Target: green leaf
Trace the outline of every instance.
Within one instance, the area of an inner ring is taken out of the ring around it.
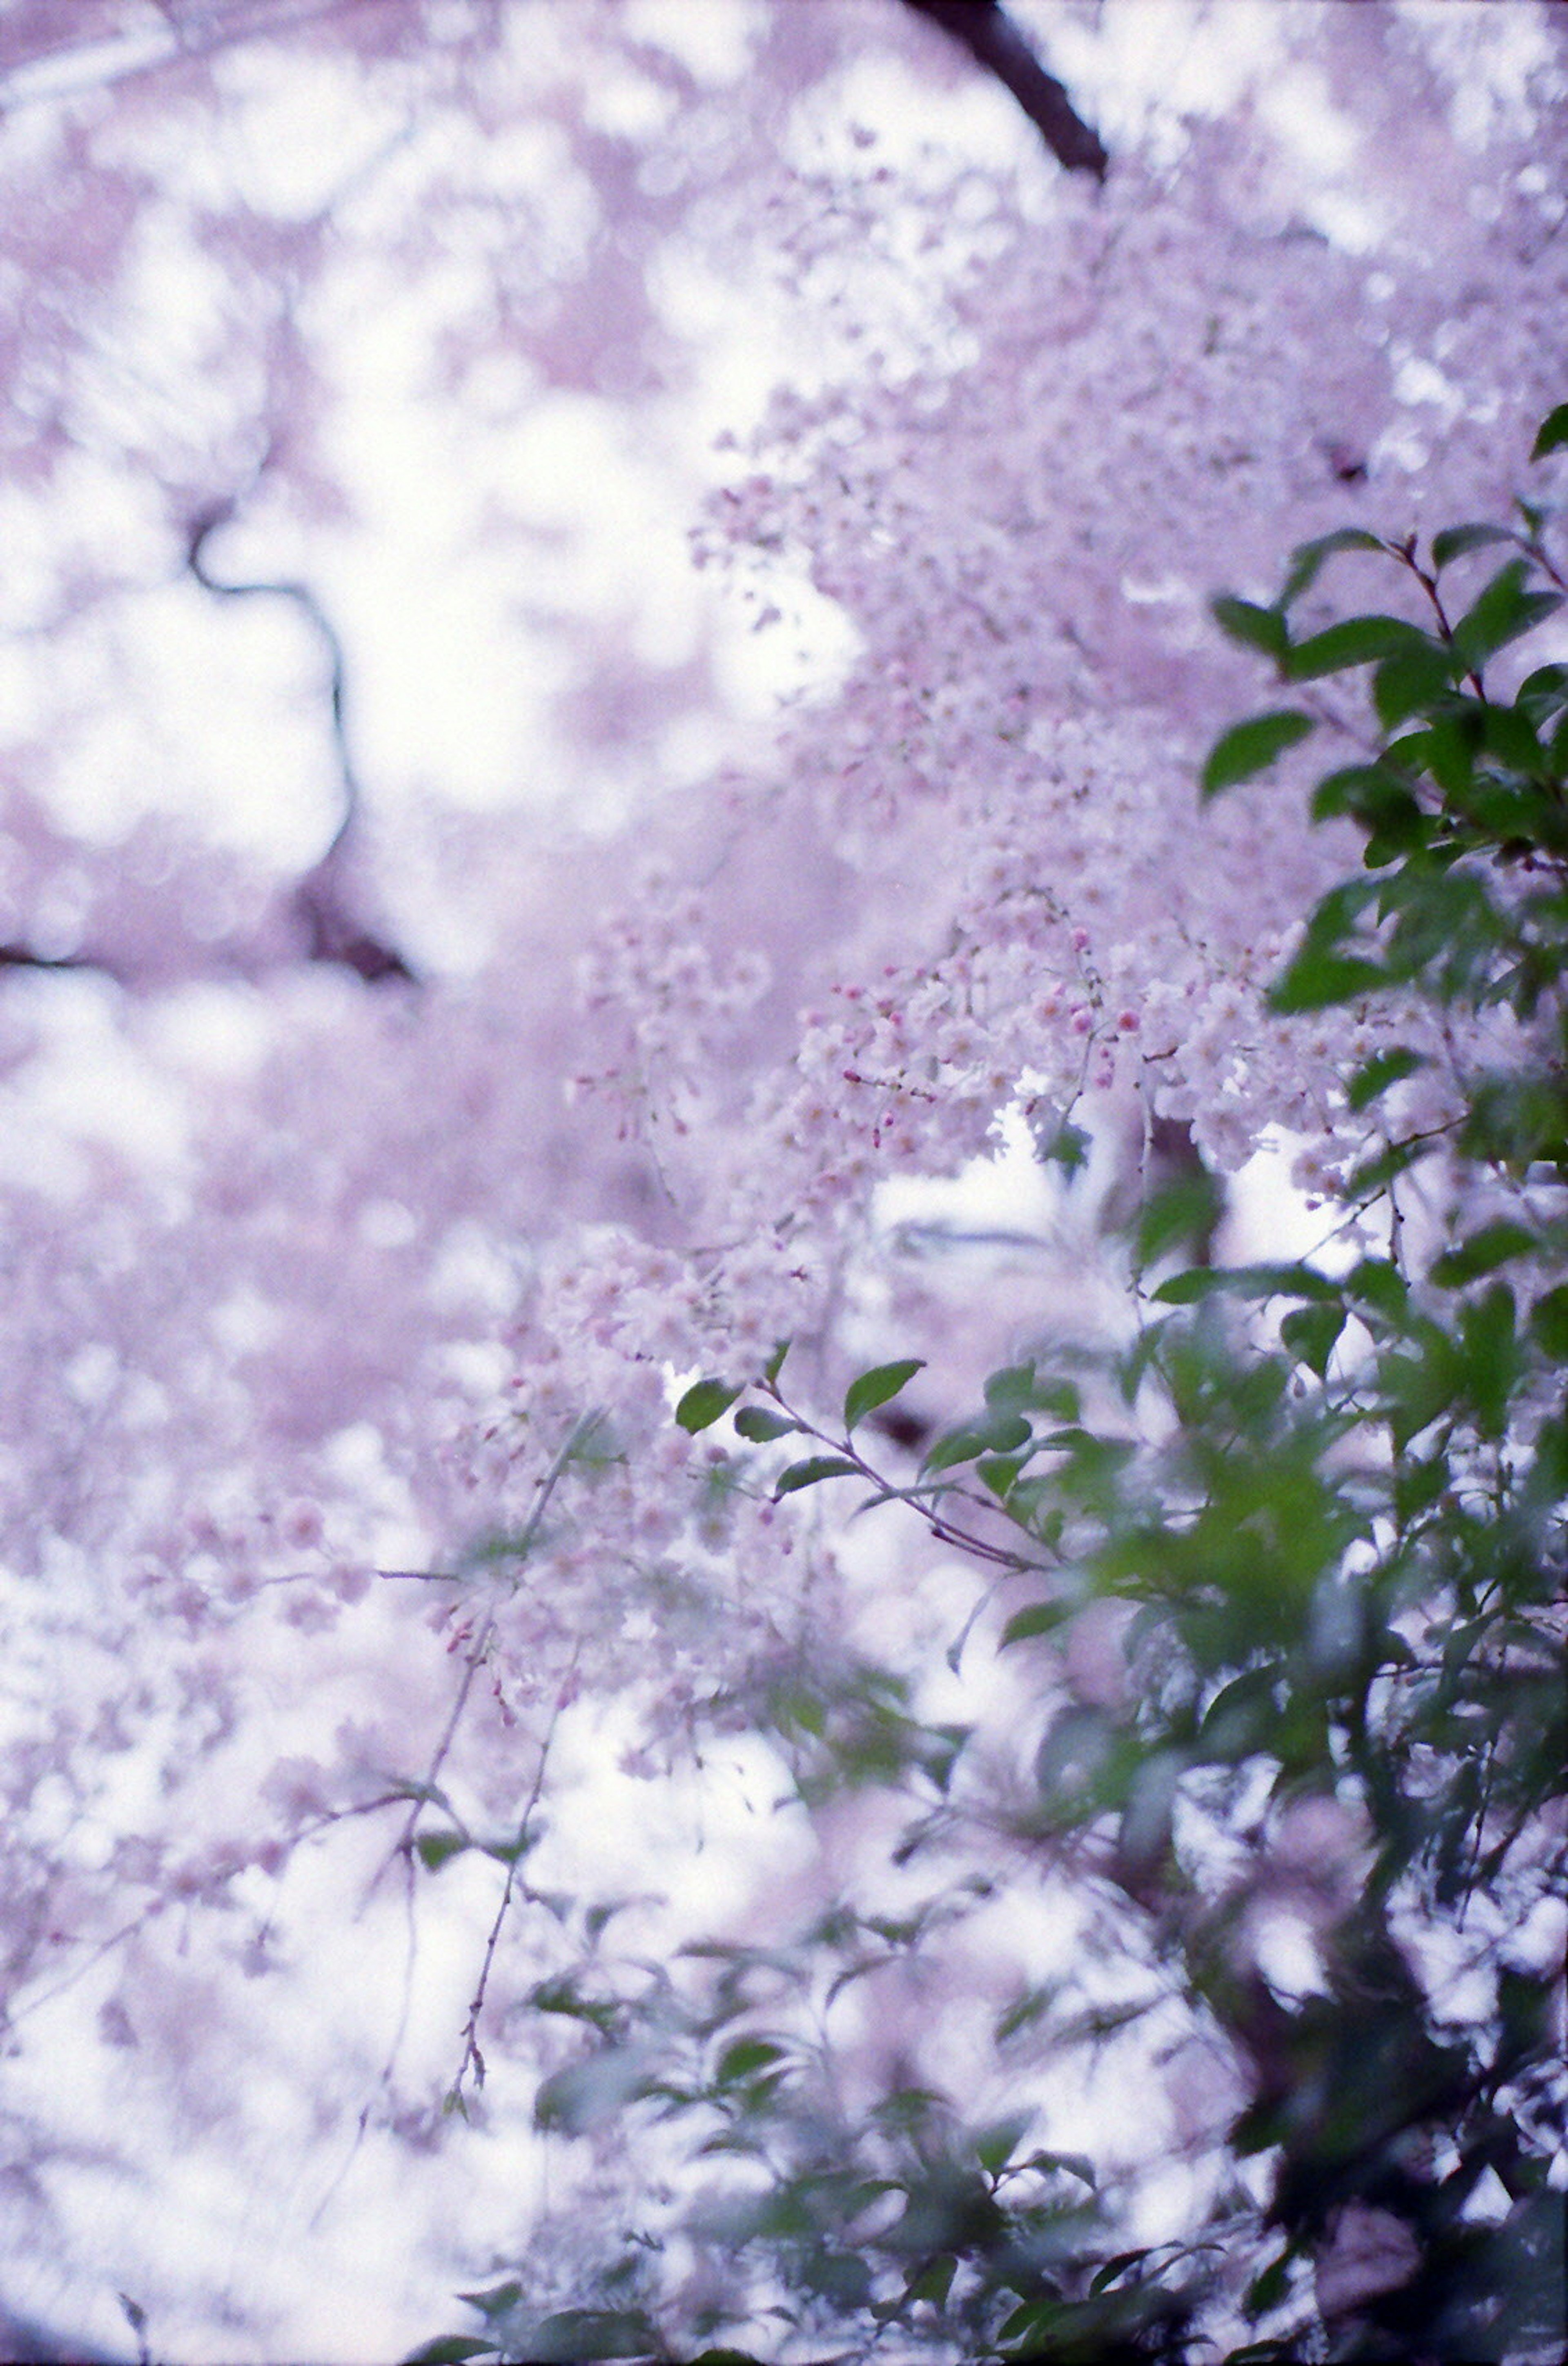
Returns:
[[[1393,1086],[1427,1065],[1425,1056],[1400,1046],[1376,1053],[1352,1072],[1345,1086],[1347,1103],[1351,1111],[1361,1112]]]
[[[939,2309],[944,2307],[959,2262],[956,2257],[951,2253],[941,2255],[910,2278],[903,2295],[904,2306],[920,2301],[928,2302]]]
[[[1264,1735],[1278,1723],[1274,1695],[1282,1672],[1280,1662],[1272,1662],[1263,1667],[1249,1669],[1223,1685],[1205,1709],[1200,1729],[1200,1744],[1222,1757],[1240,1758],[1255,1751]]]
[[[456,2296],[488,2318],[508,2315],[515,2309],[524,2297],[524,2287],[520,2281],[513,2279],[480,2292],[461,2292]]]
[[[1089,2288],[1090,2295],[1100,2295],[1130,2269],[1150,2256],[1150,2247],[1142,2247],[1117,2255],[1105,2262],[1091,2278]]]
[[[851,1432],[866,1414],[895,1399],[924,1366],[923,1358],[904,1358],[872,1369],[852,1382],[845,1395],[843,1415],[846,1433]]]
[[[578,2137],[615,2114],[649,2087],[649,2058],[643,2046],[605,2047],[584,2060],[566,2066],[541,2083],[535,2099],[535,2123],[539,2128]]]
[[[1387,555],[1388,546],[1376,535],[1363,529],[1339,528],[1297,546],[1293,551],[1278,604],[1283,610],[1313,585],[1326,560],[1337,553],[1355,550]]]
[[[641,2311],[573,2309],[553,2313],[538,2323],[529,2336],[527,2356],[537,2366],[576,2366],[576,2362],[656,2357],[661,2346],[652,2321]]]
[[[581,1996],[570,1976],[560,1976],[537,1983],[528,1991],[526,2001],[533,2010],[578,2019],[605,2033],[613,2028],[619,2015],[619,2009],[614,2002]],[[611,1917],[606,1913],[600,1924],[600,1931]]]
[[[1415,844],[1422,843],[1430,826],[1405,773],[1385,765],[1356,765],[1338,770],[1324,777],[1314,793],[1311,809],[1314,821],[1348,817],[1366,829],[1397,833]]]
[[[1504,1263],[1540,1248],[1538,1235],[1516,1222],[1501,1219],[1478,1230],[1457,1245],[1438,1256],[1430,1268],[1430,1279],[1438,1287],[1448,1289],[1457,1288],[1496,1269]]]
[[[787,2058],[785,2049],[775,2042],[759,2037],[744,2037],[735,2041],[727,2047],[716,2069],[716,2084],[726,2086],[751,2079],[761,2070],[766,2069]]]
[[[1018,1641],[1054,1631],[1074,1615],[1077,1606],[1063,1598],[1032,1604],[1015,1613],[1006,1623],[1000,1638],[1000,1648],[1005,1649]]]
[[[785,1340],[776,1344],[763,1367],[762,1379],[769,1386],[776,1383],[792,1343]]]
[[[775,1482],[775,1498],[796,1492],[838,1475],[862,1475],[854,1462],[841,1456],[827,1455],[808,1458],[789,1465]]]
[[[1191,1305],[1214,1295],[1224,1288],[1223,1279],[1214,1269],[1207,1268],[1191,1268],[1169,1277],[1155,1290],[1152,1295],[1155,1301],[1173,1305]]]
[[[1098,2191],[1098,2177],[1092,2162],[1086,2155],[1052,2150],[1038,2150],[1030,2155],[1025,2166],[1036,2169],[1067,2174],[1083,2183],[1091,2191]]]
[[[1042,1161],[1058,1166],[1069,1179],[1079,1172],[1087,1162],[1092,1144],[1088,1132],[1064,1117],[1056,1124],[1050,1136],[1040,1140],[1038,1153]]]
[[[472,1845],[468,1839],[456,1832],[441,1831],[420,1834],[415,1842],[416,1853],[427,1871],[434,1872],[457,1855],[463,1853]]]
[[[1391,658],[1424,658],[1434,654],[1442,662],[1442,649],[1423,630],[1403,619],[1379,614],[1356,616],[1340,621],[1292,646],[1283,669],[1287,681],[1304,682]]]
[[[1296,1308],[1283,1317],[1280,1324],[1280,1338],[1286,1348],[1321,1379],[1325,1377],[1329,1359],[1348,1320],[1344,1306],[1325,1304]]]
[[[1497,1282],[1477,1301],[1463,1304],[1460,1322],[1465,1391],[1483,1436],[1501,1439],[1506,1429],[1510,1402],[1523,1369],[1517,1332],[1517,1306],[1508,1285]]]
[[[1247,2292],[1244,2304],[1248,2315],[1255,2317],[1262,2315],[1280,2305],[1288,2295],[1292,2255],[1288,2248],[1251,2281]],[[1228,2366],[1235,2366],[1235,2352]]]
[[[423,2345],[403,2361],[403,2366],[466,2366],[466,2361],[480,2358],[500,2357],[500,2349],[495,2342],[475,2336],[451,2335],[439,2338]]]
[[[1307,1264],[1280,1262],[1230,1268],[1195,1268],[1172,1277],[1152,1294],[1156,1301],[1177,1304],[1193,1303],[1220,1292],[1257,1300],[1282,1296],[1325,1303],[1338,1303],[1339,1285]]]
[[[1303,945],[1269,992],[1269,1008],[1281,1015],[1294,1015],[1321,1009],[1378,991],[1386,982],[1383,971],[1374,963],[1333,952],[1309,941]]]
[[[1010,2113],[976,2132],[974,2140],[975,2156],[982,2169],[993,2176],[1000,2172],[1012,2158],[1036,2114],[1032,2109]]]
[[[1554,1287],[1536,1301],[1530,1313],[1530,1328],[1539,1345],[1548,1356],[1558,1361],[1568,1361],[1568,1284]]]
[[[1517,694],[1517,703],[1537,726],[1549,720],[1568,704],[1568,665],[1553,662],[1534,670],[1522,682]]]
[[[1212,1235],[1224,1211],[1224,1194],[1217,1177],[1205,1171],[1181,1175],[1149,1196],[1140,1210],[1134,1229],[1134,1260],[1139,1272],[1176,1250],[1192,1252]]]
[[[1345,1279],[1343,1285],[1346,1296],[1359,1304],[1366,1305],[1385,1317],[1396,1320],[1405,1314],[1409,1302],[1409,1286],[1396,1265],[1389,1258],[1371,1257],[1360,1260]]]
[[[1386,658],[1376,667],[1372,686],[1373,705],[1384,730],[1392,731],[1411,716],[1429,714],[1452,693],[1454,663],[1449,655],[1434,644],[1422,649],[1413,646]]]
[[[1552,451],[1568,445],[1568,403],[1558,404],[1547,416],[1536,435],[1529,456],[1532,461],[1540,459]]]
[[[1481,522],[1461,524],[1439,531],[1433,538],[1431,546],[1433,567],[1439,571],[1461,557],[1479,548],[1515,540],[1509,529],[1492,524]]]
[[[1179,1752],[1164,1749],[1145,1759],[1133,1774],[1117,1834],[1117,1853],[1123,1869],[1149,1873],[1164,1860],[1170,1842],[1175,1804],[1185,1763]]]
[[[694,1435],[709,1426],[722,1415],[741,1393],[741,1389],[714,1379],[704,1379],[688,1388],[675,1407],[675,1420],[683,1429]]]
[[[734,1416],[734,1425],[738,1434],[750,1443],[764,1444],[800,1431],[802,1424],[791,1418],[757,1406],[747,1406]]]
[[[1261,606],[1231,594],[1221,594],[1211,601],[1211,611],[1222,630],[1231,640],[1256,649],[1277,661],[1283,661],[1289,647],[1288,625],[1282,613],[1277,608]]]
[[[1245,720],[1223,733],[1211,750],[1201,775],[1201,794],[1207,799],[1267,770],[1281,754],[1309,736],[1315,727],[1314,719],[1299,710],[1283,709],[1266,712]]]
[[[989,1374],[984,1382],[984,1395],[987,1408],[993,1411],[1013,1412],[1032,1407],[1040,1402],[1037,1392],[1037,1366],[1033,1358],[1026,1362],[1001,1368]]]
[[[1005,1499],[1017,1482],[1029,1458],[1013,1455],[988,1457],[976,1462],[976,1474],[984,1484],[999,1499]]]
[[[987,1421],[956,1428],[941,1436],[927,1453],[920,1467],[926,1472],[938,1472],[989,1454],[1010,1455],[1031,1442],[1032,1433],[1028,1419],[1024,1415],[1002,1413]]]
[[[1467,670],[1478,670],[1492,655],[1554,613],[1562,603],[1561,594],[1528,592],[1528,562],[1517,558],[1506,564],[1488,584],[1471,609],[1453,628],[1452,640],[1456,655]]]

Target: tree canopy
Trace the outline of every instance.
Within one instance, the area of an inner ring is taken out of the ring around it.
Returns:
[[[6,1048],[4,1984],[8,2211],[0,2285],[17,2354],[479,2359],[1553,2359],[1561,2349],[1568,1115],[1563,32],[1550,8],[1193,9],[726,0],[97,0],[11,9],[0,36],[6,361],[0,1026]]]

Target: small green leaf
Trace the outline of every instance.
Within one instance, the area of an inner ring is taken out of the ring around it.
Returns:
[[[1561,663],[1551,663],[1534,670],[1521,683],[1517,695],[1517,703],[1537,726],[1548,721],[1568,704],[1568,667]]]
[[[675,1407],[675,1420],[684,1429],[693,1435],[707,1428],[722,1415],[741,1393],[740,1388],[715,1379],[704,1379],[688,1388]]]
[[[1355,550],[1387,555],[1388,546],[1376,535],[1363,529],[1339,528],[1298,546],[1293,552],[1278,604],[1283,610],[1313,585],[1327,558],[1341,552]]]
[[[1478,670],[1496,651],[1528,632],[1563,604],[1560,594],[1527,591],[1528,563],[1517,558],[1503,568],[1489,582],[1469,612],[1453,626],[1452,640],[1456,655],[1467,670]]]
[[[904,1358],[872,1369],[852,1380],[845,1395],[843,1415],[846,1433],[850,1433],[866,1414],[895,1399],[924,1366],[923,1358]]]
[[[1290,645],[1286,618],[1278,608],[1261,606],[1231,594],[1221,594],[1211,601],[1211,612],[1226,637],[1239,644],[1252,648],[1278,661],[1283,661]]]
[[[736,1431],[750,1443],[765,1444],[787,1435],[799,1432],[801,1425],[797,1421],[757,1406],[747,1406],[734,1416]]]
[[[1091,2295],[1100,2295],[1130,2269],[1150,2256],[1150,2247],[1143,2247],[1118,2254],[1104,2263],[1090,2280],[1089,2290]]]
[[[1185,1250],[1190,1254],[1213,1236],[1224,1210],[1224,1194],[1217,1178],[1206,1171],[1184,1173],[1151,1194],[1140,1210],[1134,1229],[1134,1258],[1140,1271],[1175,1251]]]
[[[1153,1291],[1152,1296],[1156,1302],[1174,1305],[1194,1304],[1216,1293],[1224,1286],[1219,1274],[1208,1268],[1186,1268],[1168,1278]]]
[[[1053,2150],[1037,2150],[1029,2157],[1025,2166],[1043,2171],[1053,2171],[1070,2175],[1094,2191],[1098,2191],[1098,2178],[1092,2162],[1087,2156]]]
[[[1568,1284],[1562,1284],[1548,1291],[1535,1302],[1530,1314],[1530,1329],[1538,1343],[1547,1355],[1559,1361],[1568,1361]]]
[[[1298,710],[1272,710],[1246,719],[1221,735],[1211,750],[1201,775],[1201,794],[1207,799],[1265,771],[1284,752],[1309,736],[1315,727],[1314,718]]]
[[[1043,1162],[1059,1166],[1069,1179],[1079,1172],[1087,1162],[1092,1145],[1089,1134],[1066,1118],[1062,1118],[1048,1137],[1039,1140],[1038,1154]]]
[[[763,1367],[762,1379],[769,1385],[775,1385],[792,1343],[785,1339],[776,1345]]]
[[[1289,2292],[1292,2254],[1288,2248],[1251,2281],[1247,2289],[1244,2304],[1249,2317],[1260,2316],[1279,2306],[1285,2299]],[[1232,2352],[1232,2366],[1235,2356]]]
[[[541,2084],[535,2099],[535,2121],[538,2128],[579,2136],[615,2114],[649,2086],[648,2055],[641,2046],[610,2046],[558,2071]]]
[[[998,2174],[1012,2158],[1036,2114],[1032,2109],[1010,2113],[977,2131],[974,2139],[975,2156],[981,2168],[993,2176]]]
[[[434,1872],[457,1855],[465,1852],[471,1844],[468,1838],[450,1831],[420,1834],[415,1842],[415,1851],[427,1871]]]
[[[1430,1270],[1430,1280],[1441,1289],[1459,1288],[1521,1255],[1528,1254],[1540,1246],[1536,1234],[1514,1222],[1500,1220],[1483,1227],[1435,1259]]]
[[[649,2317],[641,2311],[619,2311],[585,2308],[555,2312],[538,2323],[529,2337],[527,2354],[536,2366],[579,2366],[580,2361],[644,2359],[659,2354],[659,2334]]]
[[[1281,1319],[1280,1338],[1286,1348],[1321,1379],[1325,1377],[1328,1360],[1348,1320],[1344,1308],[1337,1306],[1325,1305],[1296,1308]]]
[[[524,2287],[520,2282],[514,2279],[480,2292],[461,2292],[456,2296],[488,2318],[510,2314],[524,2298]]]
[[[439,2338],[423,2345],[403,2361],[403,2366],[467,2366],[467,2361],[481,2358],[499,2358],[500,2352],[497,2343],[478,2337],[452,2335]]]
[[[1322,779],[1314,794],[1311,809],[1314,821],[1348,816],[1365,829],[1401,833],[1419,844],[1429,825],[1405,775],[1387,765],[1358,765],[1339,769]]]
[[[1383,973],[1376,964],[1357,957],[1337,953],[1309,942],[1303,947],[1269,992],[1269,1008],[1284,1016],[1321,1009],[1375,992],[1385,984]]]
[[[1018,1480],[1028,1458],[1016,1456],[985,1458],[976,1463],[976,1474],[991,1493],[1000,1500],[1005,1499]]]
[[[959,2262],[953,2254],[942,2254],[911,2278],[903,2295],[903,2305],[920,2301],[929,2302],[939,2309],[944,2307]]]
[[[1568,445],[1568,402],[1556,406],[1547,416],[1537,434],[1529,456],[1532,461],[1541,458],[1552,451]]]
[[[1508,529],[1488,523],[1471,523],[1439,531],[1433,538],[1431,546],[1434,568],[1439,571],[1461,557],[1481,547],[1514,541],[1515,537]]]
[[[1030,1422],[1023,1415],[1002,1413],[985,1422],[955,1428],[941,1436],[926,1454],[921,1465],[922,1471],[938,1472],[988,1454],[1009,1455],[1030,1443],[1032,1436]]]
[[[1074,1615],[1076,1606],[1066,1600],[1057,1599],[1032,1604],[1014,1614],[1006,1623],[1000,1638],[1000,1648],[1005,1649],[1018,1641],[1054,1631]]]
[[[1304,682],[1391,658],[1420,658],[1436,655],[1441,662],[1442,652],[1427,635],[1404,619],[1379,614],[1356,616],[1339,621],[1292,647],[1283,668],[1286,680]]]
[[[1450,658],[1435,645],[1421,649],[1413,646],[1386,658],[1376,667],[1372,687],[1373,706],[1384,729],[1391,732],[1411,716],[1430,714],[1453,690],[1453,669]]]
[[[789,1465],[775,1482],[775,1498],[796,1492],[838,1475],[860,1475],[856,1463],[841,1456],[828,1455],[808,1458]]]
[[[1405,1313],[1409,1301],[1409,1287],[1398,1268],[1390,1258],[1371,1257],[1360,1260],[1346,1278],[1343,1286],[1348,1298],[1395,1321]]]
[[[1261,1263],[1245,1267],[1194,1268],[1171,1277],[1151,1294],[1156,1301],[1186,1305],[1222,1292],[1257,1301],[1281,1296],[1325,1303],[1337,1302],[1339,1286],[1312,1267],[1298,1263]]]
[[[752,2079],[759,2071],[769,2068],[786,2058],[785,2049],[771,2040],[751,2037],[738,2039],[727,2047],[716,2067],[716,2083],[726,2086]]]
[[[1375,1054],[1352,1072],[1346,1085],[1347,1106],[1353,1111],[1361,1112],[1391,1087],[1427,1065],[1426,1057],[1404,1047],[1393,1047]]]
[[[532,2010],[566,2016],[584,2022],[606,2034],[613,2029],[618,2017],[618,2007],[610,2001],[582,1997],[568,1975],[538,1982],[528,1991],[526,2000]],[[601,1931],[615,1910],[609,1910],[599,1925]]]

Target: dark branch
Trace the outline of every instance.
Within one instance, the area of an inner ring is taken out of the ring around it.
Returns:
[[[191,524],[186,559],[191,574],[205,590],[222,597],[276,596],[291,601],[304,614],[324,648],[329,662],[332,727],[342,796],[341,817],[327,851],[327,860],[343,843],[358,811],[359,791],[352,763],[347,737],[345,657],[338,635],[308,584],[290,580],[231,582],[211,575],[206,561],[206,546],[212,534],[231,521],[235,513],[235,503],[226,501],[201,512]]]
[[[206,591],[226,599],[263,595],[288,599],[306,616],[328,659],[331,725],[341,794],[340,817],[323,857],[299,884],[291,900],[305,931],[308,958],[346,966],[370,985],[392,979],[414,983],[414,974],[397,951],[380,942],[355,917],[344,894],[342,860],[360,809],[360,793],[348,741],[346,659],[336,631],[309,584],[288,579],[232,582],[213,575],[207,565],[206,546],[212,534],[233,518],[237,505],[231,500],[212,505],[192,520],[186,547],[186,567]]]
[[[0,943],[0,970],[10,968],[26,968],[50,972],[73,972],[86,971],[112,977],[118,984],[122,982],[109,964],[90,955],[47,956],[19,942]]]
[[[1022,34],[995,0],[906,0],[906,6],[930,19],[967,50],[980,66],[998,78],[1038,130],[1049,149],[1066,170],[1088,172],[1103,183],[1111,158],[1094,129],[1077,113],[1063,84],[1045,71]]]

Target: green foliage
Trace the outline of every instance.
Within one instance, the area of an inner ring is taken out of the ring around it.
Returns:
[[[1212,795],[1238,783],[1269,768],[1284,752],[1309,736],[1315,727],[1313,717],[1298,710],[1287,709],[1261,713],[1232,727],[1214,744],[1201,774],[1204,795]]]
[[[894,1400],[923,1367],[922,1359],[909,1358],[878,1367],[860,1375],[846,1391],[843,1411],[844,1428],[848,1435],[866,1414]]]
[[[694,1431],[728,1412],[766,1478],[785,1436],[819,1447],[768,1480],[776,1499],[855,1475],[866,1506],[900,1507],[1004,1587],[1001,1648],[1039,1675],[1039,1736],[1022,1793],[989,1797],[968,1728],[923,1721],[908,1680],[865,1662],[792,1671],[761,1709],[806,1808],[874,1786],[907,1804],[895,1865],[938,1864],[999,1834],[1041,1866],[1089,1870],[1143,1986],[1118,1996],[1090,1973],[1025,1992],[996,2016],[998,2060],[1098,2055],[1176,1999],[1234,2065],[1246,2096],[1225,2136],[1232,2161],[1265,2164],[1267,2201],[1222,2180],[1206,2221],[1181,2245],[1129,2246],[1115,2184],[1084,2157],[1029,2145],[1029,2108],[979,2124],[913,2079],[852,2110],[834,2070],[829,2015],[846,1990],[930,1958],[993,1891],[987,1873],[944,1879],[897,1920],[839,1906],[783,1950],[693,1950],[705,1978],[604,1999],[577,1976],[535,1991],[536,2008],[581,2021],[587,2050],[540,2089],[539,2124],[580,2135],[618,2115],[684,2126],[693,2158],[745,2168],[728,2201],[694,2211],[682,2231],[770,2292],[775,2336],[829,2344],[835,2358],[1187,2359],[1200,2335],[1235,2365],[1285,2358],[1544,2359],[1562,2334],[1562,2206],[1548,2172],[1568,2140],[1568,2080],[1552,2038],[1554,1977],[1517,1936],[1568,1884],[1563,1851],[1568,1542],[1568,667],[1539,666],[1509,693],[1485,670],[1562,603],[1540,510],[1521,506],[1522,527],[1464,523],[1420,548],[1350,528],[1298,549],[1274,604],[1216,601],[1219,625],[1292,682],[1349,680],[1371,709],[1371,754],[1325,777],[1313,809],[1360,834],[1363,867],[1320,899],[1272,996],[1280,1015],[1346,1006],[1436,1013],[1449,1032],[1497,1021],[1491,1051],[1453,1059],[1454,1121],[1435,1132],[1401,1130],[1401,1093],[1432,1056],[1395,1043],[1360,1063],[1344,1087],[1369,1142],[1348,1191],[1389,1222],[1389,1251],[1145,1275],[1213,1227],[1212,1191],[1160,1195],[1129,1230],[1141,1324],[1128,1345],[1055,1372],[1030,1358],[992,1373],[980,1408],[930,1444],[913,1479],[874,1459],[852,1435],[916,1377],[916,1358],[878,1365],[850,1381],[837,1428],[783,1394],[781,1348],[748,1391],[699,1381],[675,1413]],[[1292,637],[1292,610],[1342,554],[1373,558],[1426,604],[1423,624],[1373,611]],[[1399,2262],[1345,2314],[1319,2315],[1312,2287],[1356,2210],[1395,2230]],[[1221,737],[1202,774],[1207,795],[1255,776],[1317,725],[1295,709],[1255,716]],[[1103,1605],[1118,1615],[1127,1683],[1089,1699],[1064,1691],[1053,1643]],[[1257,1903],[1303,1898],[1321,1971],[1299,1991],[1270,1978],[1248,1935]],[[637,2309],[570,2312],[581,2355],[670,2355]],[[1446,1236],[1411,1244],[1399,1193],[1425,1163],[1454,1211]],[[1468,1946],[1482,1985],[1461,2019],[1438,2010],[1435,1965]],[[1515,553],[1450,618],[1449,572],[1499,544]],[[1283,1850],[1292,1817],[1317,1810],[1325,1839],[1308,1865]],[[743,2296],[696,2330],[754,2339]],[[1568,446],[1567,405],[1542,426],[1537,454]],[[528,2318],[529,2356],[558,2356],[548,2319]],[[1194,1837],[1206,1821],[1227,1838],[1224,1876]]]
[[[714,1379],[705,1379],[690,1386],[682,1396],[675,1409],[675,1419],[682,1427],[694,1434],[709,1427],[724,1414],[741,1393],[740,1386],[731,1386]]]

